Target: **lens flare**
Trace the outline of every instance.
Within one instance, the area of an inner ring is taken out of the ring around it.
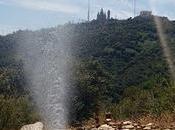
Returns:
[[[161,47],[163,51],[164,56],[166,59],[167,65],[168,63],[169,71],[173,80],[175,80],[175,71],[173,61],[173,59],[170,47],[169,47],[166,34],[165,34],[163,23],[164,20],[160,17],[156,16],[154,16],[154,21],[156,25],[157,31],[159,38]],[[150,2],[150,6],[153,12],[156,12],[156,10],[154,6],[152,5],[156,5],[155,2],[157,2],[153,0],[149,0]]]

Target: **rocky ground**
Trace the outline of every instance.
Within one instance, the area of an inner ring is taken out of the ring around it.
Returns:
[[[175,123],[174,123],[168,127],[164,128],[160,128],[160,126],[153,123],[143,124],[138,123],[130,121],[125,121],[117,122],[109,121],[107,122],[106,120],[106,124],[101,125],[100,124],[98,128],[94,127],[98,125],[93,125],[89,126],[91,125],[85,127],[81,126],[79,126],[68,129],[66,130],[175,130]],[[23,126],[20,130],[44,130],[44,124],[42,122],[38,122],[34,124],[31,124]],[[64,128],[63,130],[65,130]]]
[[[90,128],[86,127],[76,128],[76,130],[175,130],[175,125],[173,125],[169,127],[165,128],[161,128],[155,124],[151,123],[145,124],[147,125],[139,124],[134,122],[128,121],[124,121],[122,122],[109,122],[100,126],[101,127],[95,128],[93,125],[91,128],[89,127]]]

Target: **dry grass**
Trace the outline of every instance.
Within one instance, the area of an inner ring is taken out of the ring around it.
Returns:
[[[165,113],[157,117],[155,116],[149,115],[140,117],[140,118],[134,120],[137,122],[141,124],[143,124],[154,123],[155,125],[160,127],[161,128],[165,128],[175,126],[175,115],[171,114],[167,114]]]

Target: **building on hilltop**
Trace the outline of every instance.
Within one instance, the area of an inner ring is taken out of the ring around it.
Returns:
[[[163,22],[168,21],[169,21],[167,17],[154,15],[153,16],[152,11],[141,11],[140,13],[140,17],[147,18],[154,18],[152,17],[157,18],[160,20],[165,21]]]
[[[98,12],[97,16],[97,20],[101,21],[105,21],[106,19],[106,14],[103,10],[103,8],[99,11],[101,12]]]
[[[141,11],[140,14],[141,17],[149,17],[153,16],[152,13],[152,11]]]
[[[98,12],[97,16],[97,20],[103,22],[107,20],[110,20],[111,18],[110,14],[111,15],[110,9],[109,11],[108,9],[107,14],[103,9],[103,8],[99,11],[101,12]]]
[[[111,17],[110,16],[111,13],[109,9],[107,12],[107,18],[109,21]]]

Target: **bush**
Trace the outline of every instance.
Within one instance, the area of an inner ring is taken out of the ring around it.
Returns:
[[[17,129],[22,126],[26,124],[29,124],[34,122],[38,120],[39,118],[39,116],[33,111],[33,107],[30,105],[29,100],[25,97],[9,97],[11,96],[6,97],[2,95],[0,97],[0,128],[1,130],[12,129]]]
[[[113,114],[115,119],[137,118],[138,117],[146,115],[161,116],[161,115],[166,113],[175,114],[175,88],[171,86],[167,87],[161,87],[155,86],[157,87],[151,87],[150,89],[146,89],[139,87],[130,87],[125,90],[123,95],[123,99],[117,104],[113,104],[110,106],[110,110]]]

